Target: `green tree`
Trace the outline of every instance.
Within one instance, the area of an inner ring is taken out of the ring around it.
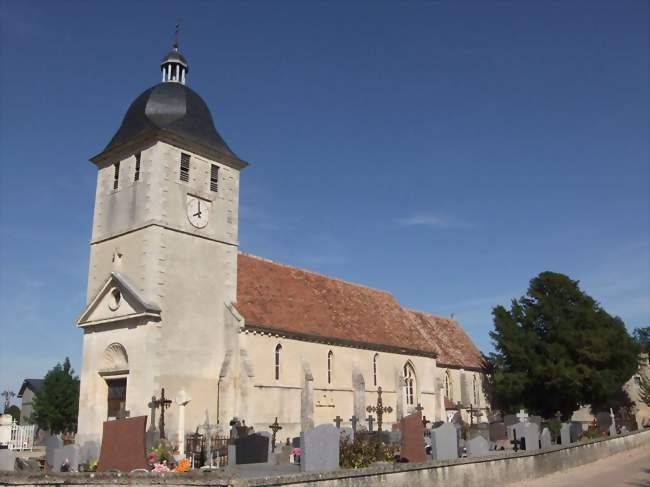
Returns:
[[[514,411],[522,407],[548,418],[559,411],[565,419],[581,405],[591,404],[593,410],[632,405],[622,386],[636,372],[638,347],[620,318],[610,316],[596,301],[581,290],[577,282],[562,274],[543,272],[531,281],[526,295],[512,302],[509,310],[502,306],[496,306],[493,311],[495,329],[490,334],[496,350],[489,359],[496,406],[506,411]]]
[[[20,422],[20,416],[21,412],[19,407],[15,405],[12,405],[4,409],[4,414],[9,414],[11,415],[13,420],[17,422]]]
[[[68,357],[62,364],[58,363],[46,375],[41,389],[35,396],[33,406],[34,410],[33,419],[40,429],[49,430],[52,434],[75,432],[77,424],[79,391],[79,379],[75,376]]]
[[[646,353],[650,353],[650,325],[645,327],[640,327],[635,329],[633,333],[634,338],[637,343],[641,349],[641,351]]]

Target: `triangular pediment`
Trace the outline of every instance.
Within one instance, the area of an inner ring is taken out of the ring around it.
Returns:
[[[95,296],[88,304],[76,322],[78,326],[85,327],[98,324],[111,323],[127,320],[142,319],[159,319],[161,310],[158,306],[148,302],[128,280],[125,276],[117,272],[113,272]]]

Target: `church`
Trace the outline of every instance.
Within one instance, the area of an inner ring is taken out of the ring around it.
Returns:
[[[481,354],[457,321],[402,307],[390,293],[268,260],[239,251],[238,226],[240,174],[249,164],[234,153],[216,130],[208,104],[187,85],[189,65],[176,44],[160,64],[161,82],[143,92],[130,105],[119,128],[103,150],[91,159],[97,170],[86,305],[77,321],[83,337],[77,444],[100,444],[103,422],[123,414],[148,417],[148,427],[158,427],[151,405],[164,388],[167,397],[183,403],[185,431],[179,431],[179,406],[173,402],[165,412],[167,438],[176,443],[207,420],[225,433],[234,417],[262,432],[276,420],[282,427],[280,438],[298,436],[303,429],[340,419],[345,427],[358,420],[357,427],[370,427],[373,419],[367,408],[375,404],[380,386],[384,404],[393,410],[383,415],[384,429],[417,408],[431,421],[448,421],[459,410],[467,422],[486,421],[489,408]]]

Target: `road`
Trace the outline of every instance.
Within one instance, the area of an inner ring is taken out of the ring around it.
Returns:
[[[530,481],[508,484],[508,487],[575,487],[579,486],[598,487],[650,487],[650,444],[643,447],[617,454],[595,462],[561,472],[556,473]]]

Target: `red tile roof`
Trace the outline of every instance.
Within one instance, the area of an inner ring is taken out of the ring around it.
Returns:
[[[440,364],[462,367],[480,367],[480,353],[456,321],[409,310],[402,307],[390,293],[332,278],[308,271],[280,264],[241,252],[238,257],[237,308],[244,318],[247,327],[255,327],[302,336],[356,344],[366,344],[370,347],[386,347],[411,354],[438,355]]]

